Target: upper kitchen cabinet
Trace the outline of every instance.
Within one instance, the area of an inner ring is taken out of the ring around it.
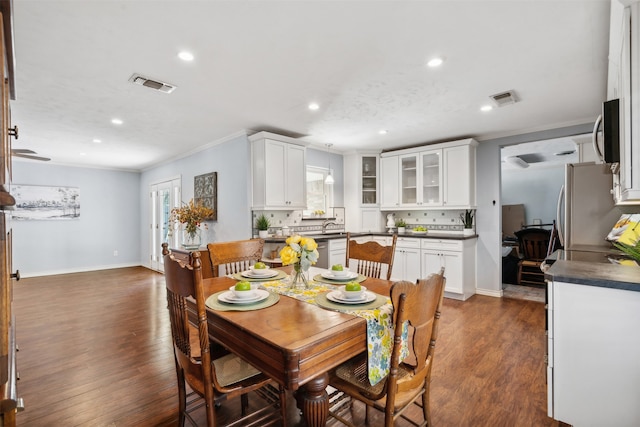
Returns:
[[[298,141],[282,136],[266,132],[260,132],[250,137],[252,162],[252,210],[263,210],[270,209],[283,210],[306,209],[306,148]]]
[[[475,196],[475,150],[477,142],[471,139],[457,141],[381,154],[381,210],[442,208],[453,209],[474,208],[476,203]]]
[[[351,231],[378,231],[380,226],[380,213],[379,204],[380,178],[379,151],[358,151],[344,154],[344,182],[345,220],[345,227]]]
[[[640,155],[632,149],[640,145],[640,75],[640,4],[637,0],[632,2],[613,0],[611,6],[609,68],[608,73],[609,78],[607,93],[608,99],[619,99],[620,113],[620,166],[614,177],[614,186],[613,193],[617,204],[640,204]]]

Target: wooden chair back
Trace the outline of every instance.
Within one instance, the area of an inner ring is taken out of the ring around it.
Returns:
[[[541,261],[545,259],[548,254],[551,231],[549,230],[538,228],[527,228],[514,232],[519,241],[521,253],[522,253],[525,260]]]
[[[207,244],[213,272],[213,277],[218,277],[220,274],[220,266],[224,268],[224,274],[235,274],[247,270],[254,263],[258,261],[262,258],[265,241],[262,239],[249,239],[236,241],[211,243]]]
[[[404,281],[395,283],[392,287],[390,295],[394,309],[394,345],[392,351],[390,373],[387,379],[387,398],[385,411],[388,417],[392,417],[396,409],[395,399],[398,394],[419,394],[421,389],[424,390],[423,403],[427,405],[425,412],[425,419],[430,417],[430,412],[428,406],[428,390],[431,374],[445,287],[444,268],[437,274],[433,274],[425,279],[419,279],[416,284]],[[408,322],[409,332],[409,349],[410,357],[401,360],[402,329],[404,322]],[[400,371],[408,372],[410,375],[398,376]],[[431,425],[429,419],[427,425]]]
[[[393,426],[399,417],[406,418],[412,425],[432,426],[429,400],[429,389],[445,285],[444,268],[437,274],[432,274],[428,278],[418,280],[416,284],[404,281],[394,283],[389,291],[393,307],[394,338],[390,361],[390,371],[386,378],[374,385],[369,382],[367,357],[366,352],[349,360],[330,372],[330,385],[340,392],[365,403],[366,407],[365,423],[368,423],[369,408],[373,407],[385,413],[384,426],[389,427]],[[414,403],[422,407],[424,422],[419,423],[406,417],[405,412]],[[350,427],[356,426],[341,415],[341,406],[337,404],[329,414]],[[403,331],[406,326],[408,334],[407,343],[409,354],[404,359],[402,353]]]
[[[189,263],[185,263],[175,258],[170,252],[167,244],[163,243],[164,270],[167,293],[167,298],[174,349],[175,359],[179,380],[185,381],[197,393],[205,398],[207,415],[208,420],[214,420],[214,398],[212,369],[208,329],[206,321],[206,310],[202,282],[200,251],[195,251],[190,254]],[[191,296],[196,302],[200,347],[198,352],[192,352],[189,330],[189,323],[186,299]],[[180,401],[184,401],[184,390],[179,387]],[[198,358],[194,357],[194,353],[199,354]]]
[[[204,399],[208,427],[216,426],[215,406],[225,400],[240,396],[241,404],[241,418],[228,425],[254,425],[259,422],[263,425],[276,424],[286,426],[286,397],[284,388],[280,386],[279,390],[268,390],[271,379],[246,362],[231,353],[214,359],[211,353],[201,266],[200,251],[190,252],[187,263],[177,258],[169,251],[167,243],[162,243],[167,297],[174,348],[175,361],[178,380],[179,408],[179,425],[183,427],[186,417],[195,425],[189,414],[191,408],[195,410],[201,406],[195,399],[188,400],[185,383],[197,394]],[[195,320],[198,326],[199,352],[195,351],[190,336],[189,312],[186,299],[190,297],[196,300]],[[260,390],[257,394],[270,404],[266,407],[254,409],[249,413],[248,393]]]
[[[397,234],[393,234],[392,244],[388,246],[383,246],[374,241],[365,242],[361,244],[351,239],[350,233],[347,233],[347,242],[345,266],[349,267],[350,258],[356,260],[355,272],[365,276],[375,278],[380,278],[382,267],[387,264],[387,272],[386,279],[390,280],[392,271],[395,249],[397,238]]]

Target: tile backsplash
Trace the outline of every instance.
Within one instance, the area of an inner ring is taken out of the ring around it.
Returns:
[[[411,229],[419,226],[423,226],[430,230],[447,231],[463,231],[463,225],[460,216],[464,214],[465,210],[426,210],[422,211],[407,211],[385,212],[385,218],[384,223],[386,227],[386,214],[394,213],[396,221],[401,218],[407,223],[407,228]],[[474,228],[475,226],[475,218],[474,220]]]
[[[303,217],[303,210],[285,211],[253,211],[253,222],[255,228],[255,223],[256,217],[263,213],[269,218],[271,225],[269,229],[269,234],[275,234],[285,226],[289,228],[290,234],[299,233],[310,233],[322,230],[322,223],[329,218],[335,223],[327,226],[327,230],[344,230],[345,218],[345,209],[340,206],[335,208],[331,208],[331,212],[326,215],[321,216]],[[257,236],[257,231],[254,227],[253,232]]]

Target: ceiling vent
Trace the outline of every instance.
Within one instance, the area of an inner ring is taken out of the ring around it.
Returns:
[[[145,86],[158,91],[165,93],[170,93],[177,88],[176,86],[163,82],[145,77],[141,75],[134,73],[129,79],[129,81],[135,84]]]
[[[493,101],[497,107],[501,107],[507,105],[516,103],[517,99],[514,90],[508,90],[510,91],[503,92],[489,96]]]

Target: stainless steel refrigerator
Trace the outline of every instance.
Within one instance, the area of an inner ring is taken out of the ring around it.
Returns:
[[[560,242],[566,250],[574,250],[595,251],[608,248],[612,246],[605,238],[622,214],[622,208],[615,206],[611,192],[612,188],[612,174],[609,164],[581,163],[579,164],[567,164],[565,168],[565,182],[560,192],[557,209],[557,220]]]

